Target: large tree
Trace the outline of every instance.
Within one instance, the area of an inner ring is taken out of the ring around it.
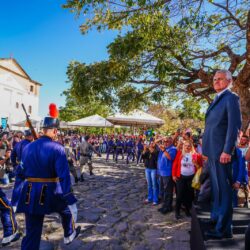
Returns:
[[[89,102],[87,105],[78,101],[69,91],[64,91],[64,93],[63,93],[66,97],[66,106],[64,107],[60,107],[60,118],[64,121],[71,121],[95,114],[98,114],[105,117],[111,112],[111,108],[104,104],[93,99],[91,100],[89,97]]]
[[[68,68],[68,76],[72,84],[68,92],[80,102],[87,104],[89,98],[115,106],[123,110],[127,110],[157,101],[164,101],[167,95],[172,97],[177,95],[182,98],[189,94],[199,100],[211,101],[211,96],[214,92],[212,86],[213,75],[217,69],[227,69],[231,71],[234,77],[234,90],[240,97],[244,126],[248,123],[250,112],[250,0],[125,0],[115,1],[93,0],[68,0],[64,6],[79,15],[83,14],[86,16],[85,23],[80,27],[82,32],[86,34],[91,28],[104,29],[117,29],[121,31],[117,38],[108,46],[109,60],[86,65],[80,62],[71,62]]]
[[[151,114],[164,120],[165,121],[164,125],[159,128],[158,130],[162,133],[166,133],[168,134],[176,132],[177,129],[182,129],[192,128],[194,133],[195,133],[195,129],[202,129],[204,128],[204,124],[203,117],[205,115],[200,112],[201,107],[200,107],[199,103],[192,103],[190,106],[190,98],[185,100],[184,105],[185,106],[180,109],[176,108],[174,109],[166,108],[165,106],[158,104],[149,106],[148,110],[147,111]]]

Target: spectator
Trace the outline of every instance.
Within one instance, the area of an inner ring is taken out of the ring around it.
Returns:
[[[144,150],[142,154],[142,158],[144,161],[145,169],[145,173],[147,182],[148,192],[148,197],[144,202],[145,204],[152,203],[153,201],[153,205],[157,205],[158,203],[157,181],[156,177],[157,165],[158,152],[155,147],[155,144],[153,143],[152,142],[149,146],[145,145],[144,148]]]
[[[20,139],[18,135],[19,134],[15,134],[13,138],[12,145],[12,150],[19,141],[20,143]]]
[[[5,134],[0,141],[0,157],[4,157],[5,154],[8,147],[7,141],[7,137],[6,134]]]
[[[200,184],[201,182],[200,192],[199,192],[197,201],[198,205],[209,204],[211,197],[211,186],[210,182],[209,171],[208,166],[206,161],[203,163],[202,170],[200,177]]]
[[[173,168],[172,173],[174,182],[176,182],[177,190],[176,204],[176,208],[175,212],[176,220],[181,218],[180,214],[180,210],[182,203],[185,207],[185,212],[187,216],[190,216],[190,211],[194,197],[194,191],[191,185],[192,184],[192,180],[196,171],[196,169],[202,166],[202,159],[201,155],[197,154],[194,149],[192,142],[190,141],[184,141],[183,148],[182,152],[179,150],[173,164]]]
[[[158,173],[160,177],[160,184],[161,192],[163,199],[163,203],[162,208],[159,209],[159,212],[165,214],[172,211],[173,193],[174,181],[173,183],[172,176],[172,166],[174,159],[175,159],[177,150],[176,149],[173,145],[173,141],[172,137],[168,137],[163,140],[163,142],[159,144],[160,141],[156,141],[157,144],[159,148],[162,153],[160,155],[159,153],[158,162]]]
[[[9,181],[13,182],[12,178],[14,178],[13,167],[10,158],[11,153],[11,149],[7,149],[4,156],[2,157],[0,157],[0,164],[2,167],[1,172],[2,170],[2,183],[5,184],[9,184]]]
[[[237,207],[238,205],[238,191],[242,183],[244,183],[245,177],[247,173],[245,167],[245,162],[242,152],[239,148],[236,148],[235,153],[236,154],[232,162],[233,174],[233,207]]]
[[[249,148],[249,139],[247,135],[243,134],[240,139],[238,146],[238,148],[242,153],[242,155],[245,165],[243,176],[243,183],[242,181],[241,186],[243,190],[245,197],[245,201],[244,206],[247,207],[248,207],[249,190],[249,186],[248,165],[248,161],[245,160],[245,156],[247,151]]]
[[[250,161],[250,149],[249,147],[246,153],[245,158],[247,161]]]
[[[65,143],[64,147],[66,156],[68,161],[70,173],[73,175],[75,182],[76,183],[78,183],[79,180],[77,174],[75,166],[75,161],[76,163],[73,151],[71,146],[70,145],[70,139],[66,138],[68,139],[65,139]]]

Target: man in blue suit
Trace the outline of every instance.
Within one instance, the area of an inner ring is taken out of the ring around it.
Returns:
[[[236,94],[231,92],[229,88],[232,83],[232,76],[230,72],[225,70],[216,71],[213,81],[213,86],[217,94],[214,100],[209,107],[206,114],[205,130],[203,137],[203,146],[202,150],[204,155],[208,158],[208,162],[207,162],[210,173],[212,193],[211,222],[215,225],[214,230],[207,231],[205,235],[209,238],[215,238],[219,239],[232,237],[232,216],[233,212],[232,203],[232,187],[233,183],[232,174],[232,159],[235,149],[238,133],[241,127],[241,115],[239,102],[239,98]]]

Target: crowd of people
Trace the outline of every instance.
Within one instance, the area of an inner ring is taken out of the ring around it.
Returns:
[[[199,128],[192,136],[191,129],[181,131],[179,130],[175,133],[166,137],[159,134],[154,134],[150,137],[143,135],[88,135],[77,133],[68,134],[64,133],[57,136],[57,141],[63,145],[67,158],[70,172],[74,178],[74,183],[83,182],[86,171],[85,166],[87,166],[90,175],[93,175],[92,155],[103,156],[107,162],[112,161],[117,162],[122,160],[127,164],[133,163],[137,165],[144,163],[145,167],[145,174],[148,186],[148,198],[143,202],[157,205],[161,202],[163,207],[158,210],[164,214],[173,211],[173,196],[176,191],[176,218],[179,220],[181,208],[185,206],[185,212],[189,217],[191,205],[194,200],[200,202],[208,202],[210,198],[209,174],[206,165],[206,159],[202,155],[202,134]],[[21,157],[22,151],[25,146],[33,140],[32,133],[28,130],[24,132],[15,132],[3,133],[0,143],[0,163],[1,167],[0,180],[4,185],[14,181],[16,169]],[[235,157],[233,163],[233,206],[237,208],[239,199],[242,206],[248,206],[248,195],[249,191],[248,178],[249,173],[248,168],[249,163],[244,159],[249,146],[249,137],[241,133],[235,153]],[[198,169],[203,169],[197,173],[199,184],[195,184],[193,180]],[[244,193],[244,205],[238,195],[239,189],[241,194]],[[12,205],[16,208],[16,196],[12,196]],[[39,136],[44,135],[40,131]]]
[[[153,206],[162,205],[158,210],[160,213],[165,214],[172,212],[174,207],[176,220],[182,218],[181,211],[183,210],[186,216],[191,216],[190,210],[193,202],[198,203],[209,203],[211,199],[211,188],[209,174],[206,157],[202,156],[202,132],[198,128],[193,135],[190,129],[186,129],[167,136],[158,134],[154,134],[150,137],[143,135],[86,135],[77,133],[65,134],[58,133],[56,137],[57,143],[63,146],[70,172],[73,177],[75,183],[84,182],[84,174],[86,174],[85,165],[87,165],[89,174],[93,175],[92,157],[94,153],[98,156],[103,156],[104,160],[118,163],[118,160],[127,164],[133,164],[139,166],[145,166],[145,175],[147,183],[147,197],[144,201],[145,204],[152,204]],[[14,213],[17,209],[18,202],[23,185],[23,180],[20,168],[20,164],[24,148],[33,141],[33,136],[30,130],[22,132],[13,132],[3,133],[0,142],[0,163],[1,167],[0,180],[3,185],[15,181],[10,205],[14,208],[10,212],[14,218]],[[248,207],[249,203],[249,162],[245,157],[250,157],[249,142],[249,138],[247,134],[239,134],[238,142],[233,160],[233,207],[241,206]],[[13,229],[9,234],[14,235],[12,241],[19,238],[19,234]],[[41,131],[38,136],[41,138],[45,137]],[[173,198],[176,194],[175,206],[173,206]],[[242,203],[242,194],[244,194],[244,200]],[[241,199],[238,195],[240,189]]]
[[[144,203],[151,203],[157,206],[161,201],[162,207],[158,210],[164,214],[173,211],[173,202],[174,190],[176,193],[175,215],[177,219],[181,218],[180,212],[182,207],[186,215],[190,217],[190,209],[193,201],[201,205],[210,202],[211,198],[211,188],[209,174],[206,157],[202,156],[202,134],[200,134],[197,141],[197,136],[192,136],[190,132],[184,132],[181,134],[177,132],[174,136],[161,137],[152,141],[149,145],[144,145],[144,149],[142,153],[142,157],[145,165],[145,173],[148,185],[148,196]],[[243,206],[248,208],[249,204],[249,173],[250,163],[245,159],[246,153],[250,154],[249,145],[249,137],[245,134],[241,134],[238,139],[238,144],[235,150],[235,154],[233,160],[233,178],[232,182],[233,192],[233,207]],[[238,196],[239,190],[244,194],[244,198]]]
[[[158,211],[163,214],[167,214],[175,209],[175,216],[178,221],[181,217],[181,209],[185,212],[186,216],[190,216],[190,210],[193,202],[197,204],[211,203],[211,222],[215,228],[206,232],[207,237],[219,239],[232,237],[232,221],[233,207],[241,206],[249,207],[249,164],[250,158],[249,135],[240,130],[241,126],[241,116],[239,106],[238,97],[228,89],[232,81],[231,73],[227,71],[218,71],[215,75],[213,85],[217,93],[216,97],[209,107],[206,116],[205,130],[197,129],[193,134],[191,129],[178,130],[173,134],[167,136],[156,134],[149,136],[145,134],[137,135],[105,135],[69,134],[58,132],[59,120],[53,117],[44,117],[42,129],[38,134],[38,138],[35,142],[31,129],[24,132],[2,132],[0,140],[0,180],[3,185],[15,181],[10,202],[0,187],[0,202],[1,218],[3,225],[3,236],[2,245],[7,245],[21,237],[15,218],[15,213],[25,213],[26,234],[22,241],[22,250],[34,250],[39,249],[42,231],[44,216],[53,212],[60,214],[64,231],[64,243],[69,244],[78,236],[81,230],[80,226],[76,227],[77,213],[76,199],[72,191],[71,175],[75,183],[84,182],[85,168],[86,164],[90,175],[94,175],[92,160],[93,153],[100,157],[104,155],[106,162],[112,160],[117,163],[122,159],[128,166],[133,163],[138,166],[144,164],[147,184],[147,197],[144,201],[145,205],[151,204],[155,206],[162,204]],[[239,193],[243,194],[244,200],[239,202]],[[176,193],[176,201],[173,207],[173,201],[174,193]],[[250,226],[246,234],[250,236]],[[246,246],[250,244],[246,239]]]
[[[112,160],[117,163],[119,159],[126,160],[127,164],[134,162],[138,164],[142,161],[141,155],[144,147],[143,143],[149,143],[154,137],[148,138],[144,135],[134,136],[136,135],[97,135],[93,134],[89,135],[77,132],[78,131],[69,131],[71,133],[61,132],[56,136],[56,141],[63,145],[67,156],[71,172],[75,177],[75,169],[77,166],[86,164],[90,165],[89,174],[93,175],[91,158],[93,154],[100,156],[104,156],[107,162],[110,160],[110,155],[112,156]],[[33,137],[30,130],[23,131],[14,131],[2,132],[0,139],[0,164],[2,167],[0,173],[0,182],[3,184],[7,184],[14,181],[14,170],[21,159],[17,160],[18,154],[21,155],[20,151],[31,141],[33,141]],[[84,179],[82,174],[74,179],[77,182]],[[38,138],[44,135],[41,130],[38,134]],[[14,147],[18,144],[18,147]],[[18,142],[22,141],[22,143]]]

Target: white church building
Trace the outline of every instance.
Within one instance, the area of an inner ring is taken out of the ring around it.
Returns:
[[[31,79],[30,77],[14,58],[10,58],[6,59],[4,58],[0,60],[0,126],[1,124],[1,118],[7,118],[9,126],[12,128],[14,123],[15,124],[19,122],[25,120],[26,117],[21,105],[23,103],[26,108],[27,112],[30,116],[31,119],[40,120],[38,113],[39,105],[39,93],[41,84]]]

